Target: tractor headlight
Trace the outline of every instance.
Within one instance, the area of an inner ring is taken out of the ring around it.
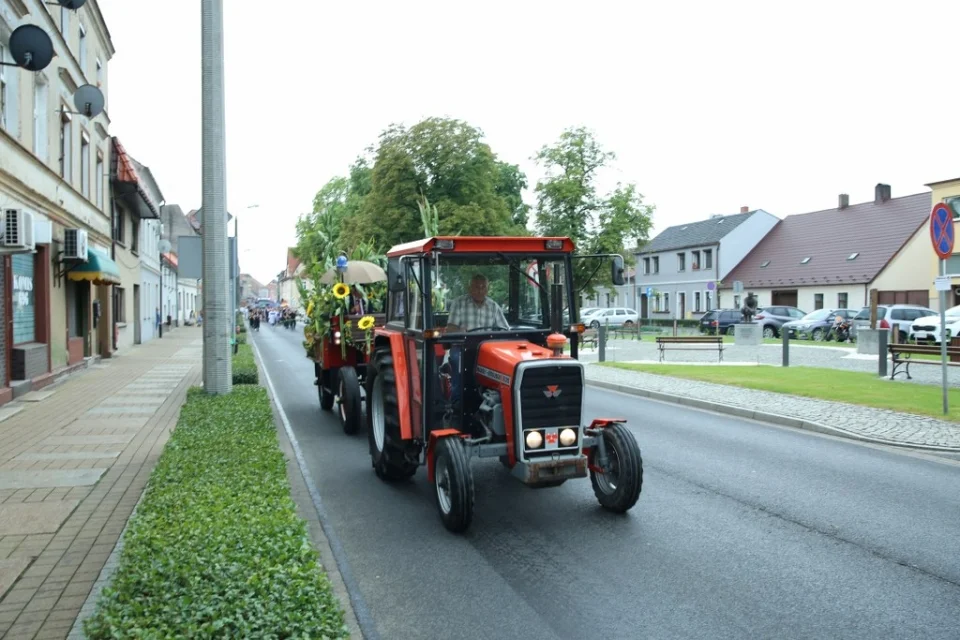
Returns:
[[[335,331],[333,335],[334,337],[334,344],[340,344],[341,335],[341,331]]]
[[[576,442],[577,436],[576,432],[570,428],[566,428],[561,431],[559,436],[560,444],[565,447],[572,446]]]
[[[543,443],[543,437],[539,431],[531,431],[527,433],[525,440],[527,447],[531,449],[535,449],[541,447]]]

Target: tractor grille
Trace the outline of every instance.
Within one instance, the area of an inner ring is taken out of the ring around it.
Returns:
[[[521,429],[581,425],[584,385],[582,368],[579,363],[567,364],[528,366],[523,368],[520,392],[520,409]]]

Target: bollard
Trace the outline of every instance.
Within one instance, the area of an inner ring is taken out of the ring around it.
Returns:
[[[887,377],[887,331],[880,331],[878,334],[878,349],[879,377]]]
[[[605,362],[606,331],[608,326],[606,323],[598,327],[597,332],[598,354],[598,358],[599,362]]]
[[[782,349],[782,367],[789,367],[789,332],[781,327]]]

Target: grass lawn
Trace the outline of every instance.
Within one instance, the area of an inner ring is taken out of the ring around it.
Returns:
[[[882,379],[871,373],[851,372],[825,368],[759,366],[755,367],[640,364],[605,362],[601,366],[781,393],[923,415],[960,422],[960,389],[950,388],[950,411],[948,417],[942,414],[942,392],[939,386],[918,384]]]

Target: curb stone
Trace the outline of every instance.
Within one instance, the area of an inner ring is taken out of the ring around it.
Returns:
[[[252,340],[250,344],[254,354],[261,380],[260,384],[266,388],[274,411],[275,423],[281,448],[287,460],[287,476],[291,483],[291,496],[297,505],[299,514],[306,521],[311,539],[320,555],[321,565],[330,580],[335,595],[339,601],[344,613],[344,621],[352,637],[368,640],[380,640],[375,625],[367,610],[363,597],[350,570],[341,544],[328,520],[317,489],[304,462],[302,452],[276,395],[259,348]],[[331,562],[322,562],[327,557]]]
[[[632,386],[587,379],[587,385],[677,405],[739,417],[813,432],[865,442],[908,449],[936,452],[960,453],[960,447],[942,447],[933,445],[913,444],[868,436],[844,429],[781,414],[750,409],[739,406],[679,396]]]

